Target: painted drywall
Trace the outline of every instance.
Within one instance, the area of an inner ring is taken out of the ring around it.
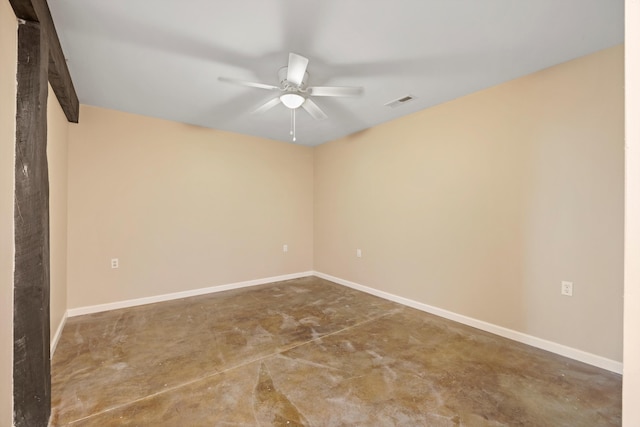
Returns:
[[[60,105],[50,85],[47,109],[47,149],[49,180],[50,233],[50,336],[54,340],[63,320],[67,309],[67,157],[68,123]]]
[[[313,263],[313,148],[202,128],[82,105],[80,112],[81,122],[69,127],[68,234],[68,308],[74,308],[141,298],[312,270]],[[111,258],[119,259],[119,268],[111,269]],[[283,244],[288,244],[288,252],[283,252]]]
[[[623,226],[623,46],[618,46],[521,78],[317,147],[315,151],[315,270],[356,283],[614,360],[622,360]],[[560,281],[573,281],[574,297],[560,295]],[[357,248],[362,249],[362,258],[355,257]]]
[[[626,0],[625,5],[625,130],[626,145],[625,192],[625,241],[624,344],[623,399],[623,426],[632,427],[640,425],[640,407],[637,403],[640,395],[640,335],[639,331],[640,319],[640,119],[640,47],[640,1]]]
[[[0,425],[9,426],[13,424],[13,279],[14,253],[14,175],[15,141],[16,90],[17,54],[17,20],[8,2],[0,0]]]

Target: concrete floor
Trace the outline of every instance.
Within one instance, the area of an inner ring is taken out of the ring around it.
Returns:
[[[339,425],[406,426],[616,426],[621,424],[621,376],[514,342],[313,277],[72,318],[66,324],[52,364],[52,426],[213,426],[296,425],[335,426]]]

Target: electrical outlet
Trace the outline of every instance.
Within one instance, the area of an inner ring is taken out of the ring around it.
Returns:
[[[112,269],[116,269],[119,268],[119,260],[118,258],[115,258],[111,259],[111,267]]]
[[[361,249],[357,249],[356,251],[356,255],[359,259],[360,258],[362,257],[362,253]]]
[[[562,281],[561,284],[561,295],[570,296],[572,296],[573,292],[573,283],[568,281]]]
[[[286,252],[284,253],[288,252],[288,246],[289,245],[285,244],[283,246],[283,252]]]

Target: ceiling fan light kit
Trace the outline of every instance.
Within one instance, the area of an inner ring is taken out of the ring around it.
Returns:
[[[282,92],[279,96],[268,101],[256,109],[254,113],[263,113],[281,103],[287,108],[291,110],[291,129],[290,133],[295,141],[295,110],[301,107],[315,119],[319,121],[328,117],[324,112],[310,97],[318,96],[339,97],[362,95],[363,89],[359,87],[307,87],[309,75],[307,68],[309,61],[306,57],[293,53],[289,53],[288,65],[278,70],[279,86],[222,77],[218,80],[249,87]]]
[[[306,99],[301,95],[297,93],[286,93],[280,96],[280,100],[284,106],[290,109],[296,109],[300,107],[304,103]]]

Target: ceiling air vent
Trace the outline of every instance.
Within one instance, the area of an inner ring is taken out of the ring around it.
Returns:
[[[411,95],[406,95],[404,96],[386,103],[386,104],[383,105],[393,108],[395,108],[399,106],[407,103],[415,99],[415,96]]]

